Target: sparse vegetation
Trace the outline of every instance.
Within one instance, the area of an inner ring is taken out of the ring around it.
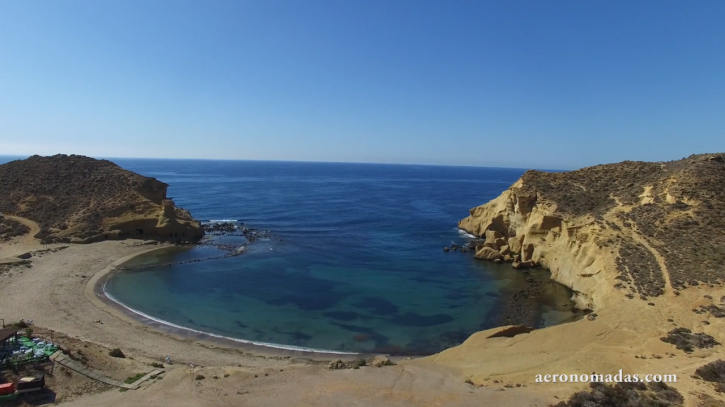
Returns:
[[[79,350],[76,352],[75,359],[78,361],[82,364],[84,365],[88,364],[88,359],[86,355],[80,350]],[[69,351],[69,356],[71,356],[70,353]]]
[[[134,376],[129,377],[124,380],[124,383],[129,384],[133,384],[144,376],[145,376],[145,373],[139,373]]]
[[[710,313],[713,317],[718,318],[725,318],[725,308],[722,308],[712,304],[709,305],[702,305],[701,304],[700,309],[697,313]]]
[[[5,328],[10,328],[23,329],[28,328],[28,324],[23,320],[22,319],[19,321],[14,323],[6,324]]]
[[[662,271],[654,255],[646,248],[641,244],[632,240],[622,240],[619,249],[619,254],[616,260],[617,267],[620,274],[621,280],[631,283],[636,289],[637,293],[647,296],[658,296],[664,293],[665,282],[663,276]]]
[[[639,382],[637,383],[619,383],[612,385],[608,385],[601,383],[590,383],[590,391],[578,392],[571,396],[569,400],[558,403],[554,407],[618,407],[622,406],[641,407],[666,407],[683,406],[683,396],[674,388],[662,383],[652,383],[646,384]]]
[[[721,345],[713,337],[704,333],[692,333],[691,329],[683,328],[676,328],[669,332],[667,336],[660,339],[664,342],[675,345],[677,349],[683,350],[687,353],[692,353],[697,348],[710,348],[717,345]]]
[[[715,383],[717,392],[725,392],[725,361],[721,360],[718,360],[707,364],[701,367],[696,370],[696,375],[706,381]]]
[[[645,186],[649,185],[662,176],[662,170],[659,163],[626,161],[621,163],[593,166],[570,172],[550,173],[532,170],[525,173],[522,177],[525,186],[533,192],[539,192],[557,204],[557,211],[566,214],[577,216],[589,214],[601,215],[616,205],[615,197],[625,204],[633,204],[638,202]]]
[[[118,358],[124,358],[126,357],[122,351],[120,349],[116,348],[114,349],[112,349],[109,353],[110,356]]]

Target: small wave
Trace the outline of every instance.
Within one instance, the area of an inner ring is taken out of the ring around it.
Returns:
[[[239,222],[242,220],[236,219],[212,219],[205,222],[212,223],[228,223]]]
[[[137,310],[131,308],[127,306],[108,293],[105,282],[102,287],[102,291],[106,297],[115,303],[133,313],[142,317],[163,325],[199,334],[207,335],[213,337],[232,341],[247,344],[285,350],[318,353],[336,354],[345,355],[355,355],[360,353],[337,351],[303,347],[291,345],[287,345],[263,342],[242,339],[230,337],[198,330],[182,326],[156,318]]]
[[[467,232],[462,229],[459,229],[457,228],[458,233],[467,238],[474,239],[478,237],[474,235]]]

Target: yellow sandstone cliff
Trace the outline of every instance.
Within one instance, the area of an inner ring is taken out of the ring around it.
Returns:
[[[516,268],[539,266],[550,269],[553,279],[574,289],[576,304],[581,308],[597,310],[605,307],[609,302],[632,298],[644,299],[700,283],[725,283],[725,220],[723,214],[725,175],[725,159],[722,154],[706,154],[667,163],[627,162],[590,167],[571,172],[551,173],[530,170],[497,198],[470,211],[470,216],[458,222],[460,228],[479,237],[485,237],[485,244],[477,246],[476,257],[483,259],[512,261]]]

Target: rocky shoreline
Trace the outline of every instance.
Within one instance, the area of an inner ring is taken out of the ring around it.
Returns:
[[[564,322],[575,321],[591,311],[578,309],[575,303],[568,298],[562,302],[563,296],[555,294],[555,290],[564,290],[571,291],[568,287],[553,280],[548,272],[545,278],[538,273],[546,270],[529,270],[540,269],[539,265],[531,260],[532,251],[530,247],[523,248],[516,238],[506,239],[496,232],[488,231],[483,238],[471,238],[469,242],[461,244],[453,242],[444,248],[444,252],[473,253],[477,259],[489,261],[497,264],[510,263],[517,273],[509,284],[501,288],[496,306],[490,312],[491,318],[488,322],[494,321],[496,326],[521,325],[533,328],[540,328],[545,326],[543,313],[546,306],[553,309],[571,312],[571,317]]]
[[[244,254],[249,246],[259,239],[271,238],[271,231],[245,227],[243,223],[239,225],[231,222],[215,223],[203,224],[205,238],[196,243],[181,243],[175,244],[175,247],[181,248],[210,247],[226,252],[222,255],[157,264],[146,264],[131,266],[120,266],[114,269],[119,271],[134,270],[173,266],[183,264],[200,262],[225,258],[234,257]],[[214,239],[221,237],[242,237],[246,239],[243,243],[221,243]]]
[[[534,246],[532,243],[523,244],[520,239],[514,236],[507,238],[502,234],[497,231],[491,230],[487,230],[484,235],[484,239],[477,239],[464,245],[459,245],[454,243],[449,246],[443,247],[445,252],[460,250],[461,253],[474,252],[477,259],[492,261],[496,263],[506,262],[510,262],[515,269],[522,269],[538,267],[540,265],[533,260]]]

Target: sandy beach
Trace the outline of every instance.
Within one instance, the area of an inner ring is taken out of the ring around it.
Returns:
[[[56,401],[75,406],[117,405],[202,406],[233,405],[304,405],[327,406],[346,405],[455,406],[481,405],[483,400],[492,405],[545,406],[564,400],[573,392],[587,388],[585,383],[535,383],[535,374],[617,373],[620,368],[629,373],[678,374],[678,382],[673,384],[685,398],[687,405],[698,405],[704,393],[725,402],[705,381],[691,377],[697,367],[725,356],[721,345],[687,354],[658,339],[677,326],[711,334],[718,342],[725,343],[725,319],[693,314],[692,309],[710,302],[706,295],[717,300],[725,294],[725,290],[703,285],[653,299],[654,306],[642,301],[613,301],[595,317],[509,337],[487,338],[503,328],[476,333],[462,345],[425,358],[399,361],[393,366],[328,371],[327,364],[335,355],[316,355],[243,346],[175,332],[143,323],[99,298],[94,287],[115,266],[132,257],[161,247],[134,240],[101,242],[88,245],[50,245],[45,249],[58,250],[33,253],[31,266],[14,266],[0,275],[3,294],[0,298],[0,317],[6,321],[33,320],[38,332],[47,336],[51,329],[57,342],[69,348],[87,349],[88,366],[120,379],[151,369],[150,362],[162,363],[167,355],[173,360],[159,380],[144,383],[140,389],[121,392],[116,388],[92,386],[92,381],[79,375],[71,393],[56,385]],[[0,258],[45,248],[26,236],[0,245]],[[106,353],[113,348],[123,349],[127,359],[110,358]],[[205,379],[194,380],[200,373]]]

